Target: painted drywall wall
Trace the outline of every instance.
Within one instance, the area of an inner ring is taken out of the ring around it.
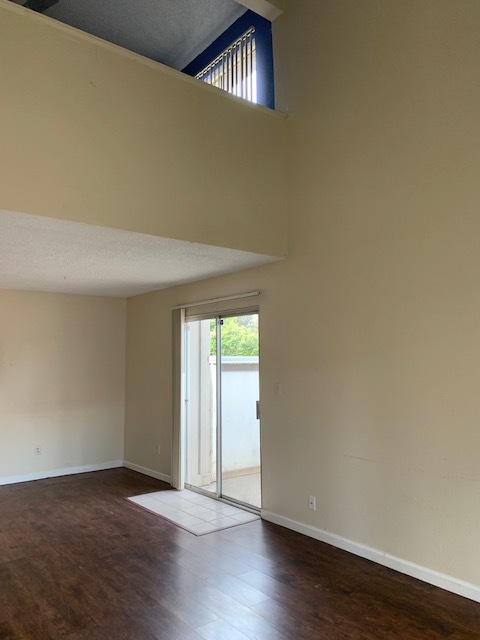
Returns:
[[[289,114],[290,257],[283,263],[128,300],[127,455],[168,474],[171,419],[170,306],[181,303],[260,288],[262,449],[264,509],[480,586],[480,513],[476,507],[480,485],[480,393],[480,294],[480,180],[480,86],[478,82],[480,3],[468,0],[446,1],[306,0],[290,4],[288,11],[274,23],[278,98]],[[164,455],[155,458],[150,451],[159,437]],[[317,512],[307,510],[308,494],[317,496]]]
[[[168,301],[164,307],[156,295],[150,296],[140,296],[127,300],[127,339],[126,344],[127,356],[125,422],[125,461],[171,476],[172,381],[171,371],[172,355],[171,321]]]
[[[173,70],[6,1],[0,0],[0,137],[2,148],[0,163],[0,208],[195,242],[280,256],[287,253],[287,212],[285,182],[286,121],[282,115],[245,102]]]
[[[17,476],[48,475],[48,471],[96,465],[123,460],[126,301],[118,299],[0,290],[0,483]],[[41,446],[41,455],[34,455],[34,448]]]

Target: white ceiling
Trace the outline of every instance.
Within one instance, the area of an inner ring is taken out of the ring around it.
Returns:
[[[245,7],[233,0],[61,0],[43,13],[47,16],[179,70],[181,70],[205,49],[246,11]],[[12,0],[18,4],[25,4],[26,0]]]
[[[170,239],[38,216],[0,210],[0,289],[13,289],[120,297],[126,297],[269,263],[278,259],[270,256]]]

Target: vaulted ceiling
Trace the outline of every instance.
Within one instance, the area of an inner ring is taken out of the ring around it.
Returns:
[[[181,70],[209,45],[246,11],[246,7],[233,0],[59,0],[43,11],[45,15],[176,69]],[[18,4],[25,5],[26,0],[12,0]],[[31,5],[42,4],[41,0],[32,0]]]

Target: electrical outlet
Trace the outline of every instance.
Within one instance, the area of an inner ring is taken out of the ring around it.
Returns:
[[[160,456],[161,454],[161,446],[159,443],[157,446],[157,455]]]
[[[41,455],[42,452],[41,447],[40,445],[35,445],[34,448],[34,455]]]
[[[308,508],[313,511],[316,511],[316,497],[311,495],[308,498]]]

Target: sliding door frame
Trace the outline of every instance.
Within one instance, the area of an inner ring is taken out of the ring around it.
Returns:
[[[182,376],[180,411],[180,417],[181,433],[179,439],[180,445],[178,453],[181,458],[178,465],[182,471],[181,481],[182,485],[175,488],[186,488],[234,505],[239,505],[255,512],[261,511],[257,507],[223,495],[223,465],[222,460],[223,456],[222,443],[222,358],[221,325],[224,318],[255,314],[260,317],[259,305],[246,307],[198,314],[185,315],[182,322],[181,337],[182,345],[184,345],[185,339],[186,324],[197,321],[208,320],[214,320],[216,327],[216,423],[214,427],[216,435],[216,493],[210,492],[186,483],[184,471],[186,456],[186,414],[187,410],[186,385],[187,367],[186,356],[187,350],[182,346]],[[261,449],[261,434],[260,436],[260,451]],[[259,416],[261,433],[261,421]]]

